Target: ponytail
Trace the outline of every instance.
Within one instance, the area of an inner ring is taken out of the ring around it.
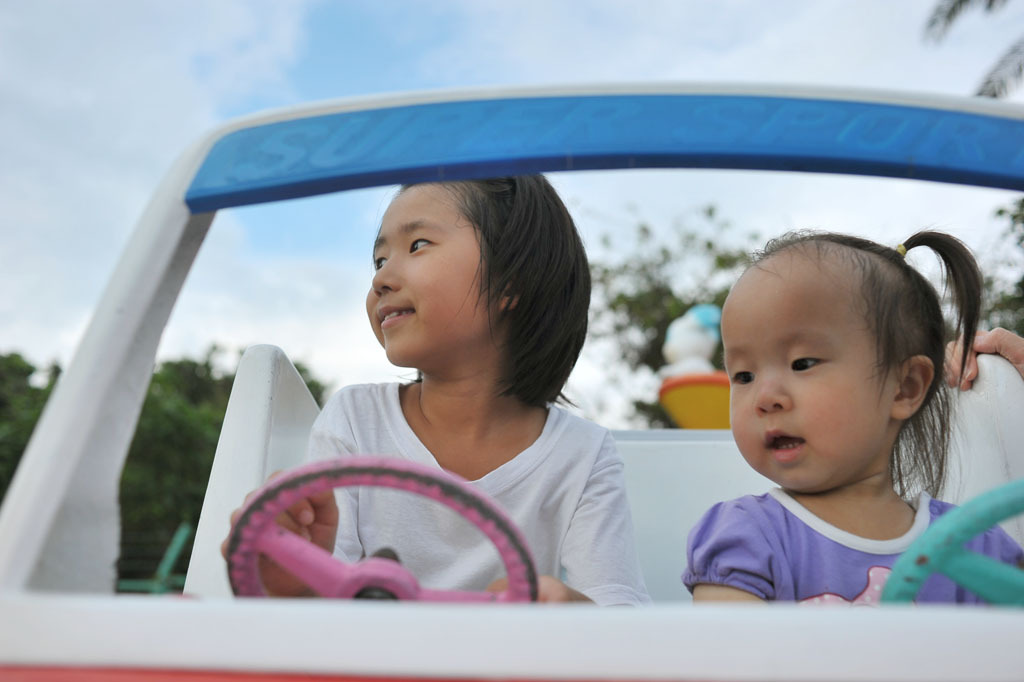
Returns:
[[[955,322],[953,338],[964,338],[960,360],[960,375],[964,371],[971,347],[969,339],[973,339],[977,331],[981,308],[981,294],[983,286],[983,278],[973,256],[967,247],[959,240],[947,234],[933,231],[920,231],[902,243],[906,251],[919,246],[925,246],[933,250],[943,262],[947,287],[952,293],[957,315]],[[937,369],[937,375],[941,376]]]

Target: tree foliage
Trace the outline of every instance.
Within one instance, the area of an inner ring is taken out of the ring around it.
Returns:
[[[152,574],[168,542],[181,522],[196,526],[234,377],[233,373],[218,369],[214,359],[219,350],[213,346],[202,359],[181,359],[162,362],[154,372],[124,466],[120,489],[122,536],[119,578],[147,578]],[[5,492],[33,428],[59,372],[57,365],[48,370],[45,386],[32,381],[37,369],[17,354],[0,356],[0,495]],[[319,404],[326,388],[304,365],[295,364]],[[177,571],[184,571],[191,545],[181,555]]]
[[[0,499],[9,485],[22,452],[26,446],[48,396],[60,372],[59,367],[54,365],[47,369],[45,382],[41,387],[35,379],[38,370],[18,353],[0,355]]]
[[[726,221],[719,218],[714,207],[707,207],[700,213],[701,223],[694,227],[676,223],[664,238],[648,225],[640,222],[631,236],[633,247],[622,247],[607,234],[603,240],[604,251],[610,255],[592,262],[596,304],[593,335],[611,340],[621,358],[635,374],[652,374],[665,364],[662,350],[668,325],[694,305],[701,303],[723,304],[730,286],[741,273],[750,252],[763,245],[757,233],[740,234]],[[987,277],[981,324],[982,328],[1004,327],[1024,336],[1024,198],[997,210],[996,215],[1007,220],[999,261],[979,264]],[[652,428],[667,428],[675,426],[650,390],[642,395],[630,396],[635,417]],[[720,346],[711,364],[723,368]]]
[[[978,96],[997,98],[1005,97],[1017,84],[1024,73],[1024,35],[1013,43],[1001,56],[985,76],[975,92]],[[950,28],[962,15],[964,11],[972,7],[980,7],[986,12],[997,10],[1006,4],[1007,0],[938,0],[926,23],[925,32],[926,38],[936,41],[942,40]]]
[[[1004,246],[1001,261],[994,263],[986,277],[986,296],[985,319],[987,328],[1001,326],[1024,337],[1024,198],[1019,198],[1009,206],[998,209],[995,215],[1007,219],[1009,224],[1003,234]],[[998,273],[1009,273],[1005,277]]]
[[[703,303],[722,305],[731,285],[747,261],[747,255],[760,239],[756,233],[738,235],[728,222],[719,218],[714,205],[700,209],[696,228],[677,221],[664,237],[642,221],[627,238],[629,246],[620,245],[610,234],[601,239],[607,259],[595,259],[591,266],[597,303],[594,315],[593,333],[595,337],[612,339],[622,360],[635,372],[655,372],[665,364],[662,348],[669,324],[695,305]],[[632,403],[635,414],[651,427],[673,427],[673,422],[657,401],[633,395]],[[712,361],[716,367],[722,368],[720,347]]]
[[[212,351],[202,360],[183,359],[161,363],[152,378],[121,478],[120,501],[122,520],[122,548],[119,570],[120,577],[140,578],[151,572],[164,545],[180,522],[197,523],[233,377],[216,371],[212,363]]]

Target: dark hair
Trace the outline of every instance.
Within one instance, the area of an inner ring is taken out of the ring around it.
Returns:
[[[933,231],[920,231],[902,243],[903,251],[853,236],[831,233],[803,232],[791,233],[771,241],[753,259],[754,265],[791,248],[815,249],[817,255],[837,256],[848,263],[861,278],[861,290],[867,323],[876,340],[877,363],[883,378],[911,356],[924,355],[930,359],[935,369],[933,380],[918,411],[902,425],[890,457],[890,468],[897,493],[905,497],[920,489],[936,496],[944,481],[951,428],[951,401],[949,391],[943,379],[947,329],[937,291],[921,274],[906,262],[904,253],[917,246],[927,246],[938,255],[944,266],[947,288],[951,289],[957,312],[954,336],[974,337],[980,313],[982,278],[974,258],[968,248],[953,236]],[[962,370],[966,362],[970,344],[965,344],[959,364]]]
[[[589,266],[586,254],[572,217],[550,183],[541,175],[439,183],[453,193],[464,216],[472,223],[479,235],[481,248],[482,292],[492,312],[492,324],[504,328],[507,364],[501,394],[515,396],[530,406],[544,406],[561,398],[563,388],[579,356],[586,336],[591,290]]]

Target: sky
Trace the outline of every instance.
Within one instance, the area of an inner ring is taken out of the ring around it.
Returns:
[[[106,0],[88,3],[41,0],[0,3],[0,353],[19,352],[39,367],[54,361],[66,365],[151,193],[179,153],[205,132],[237,116],[321,100],[450,88],[635,83],[739,83],[830,86],[967,96],[1024,25],[1024,3],[1010,3],[994,14],[967,12],[940,43],[925,40],[923,28],[935,0],[724,0],[712,3],[693,0],[358,1],[350,0]],[[408,377],[409,371],[390,366],[368,328],[362,303],[369,283],[371,241],[393,189],[383,188],[225,211],[218,214],[164,332],[158,358],[200,357],[213,342],[224,348],[217,361],[232,369],[239,350],[252,343],[274,343],[331,386]],[[600,235],[627,233],[640,219],[660,229],[679,221],[695,223],[699,208],[712,203],[731,224],[767,237],[796,227],[847,231],[894,244],[923,226],[947,230],[961,237],[984,259],[998,257],[999,227],[992,212],[1016,197],[1010,192],[909,181],[838,176],[689,170],[564,173],[549,176],[573,213],[593,259],[601,259]],[[609,344],[595,341],[585,348],[568,390],[582,413],[615,428],[630,425],[625,406],[630,394],[654,398],[656,378],[629,375],[608,360]]]

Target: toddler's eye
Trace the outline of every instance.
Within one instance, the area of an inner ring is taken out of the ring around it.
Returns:
[[[754,377],[753,373],[748,371],[740,371],[732,375],[732,382],[738,384],[748,384],[752,382]]]
[[[374,270],[380,270],[385,263],[387,259],[383,257],[378,257],[373,259],[373,266]]]
[[[800,358],[792,362],[792,367],[793,371],[805,371],[817,365],[820,361],[815,358]]]
[[[425,239],[420,238],[413,241],[410,247],[410,253],[418,251],[421,246],[429,243],[429,241]]]

